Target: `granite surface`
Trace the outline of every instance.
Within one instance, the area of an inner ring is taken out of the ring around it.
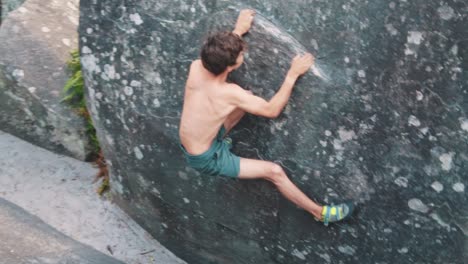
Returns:
[[[20,207],[0,197],[0,233],[2,238],[0,241],[0,264],[28,264],[32,263],[37,264],[121,264],[125,263],[106,255],[84,244],[78,242],[58,231],[45,223],[37,217],[27,212]]]
[[[64,97],[62,91],[66,82],[72,76],[67,70],[66,62],[71,58],[70,52],[78,47],[78,38],[77,31],[79,11],[78,6],[78,0],[63,1],[51,0],[28,0],[14,11],[10,12],[7,18],[3,22],[0,29],[0,129],[5,131],[44,148],[82,160],[86,160],[92,153],[92,147],[86,134],[86,124],[84,118],[80,116],[70,107],[60,101]]]
[[[3,215],[1,198],[5,199],[37,217],[50,227],[70,238],[94,249],[128,264],[187,264],[175,256],[150,235],[117,205],[113,203],[108,194],[101,196],[95,191],[101,186],[102,181],[94,181],[98,170],[90,163],[54,153],[6,133],[0,131],[0,175],[0,215]],[[13,249],[18,255],[19,251],[14,249],[18,243],[5,237],[1,234],[0,264],[20,264],[16,262],[3,262],[2,250],[5,246]],[[0,234],[3,228],[7,229],[12,226],[1,221]],[[24,236],[29,233],[23,228],[20,232]]]
[[[1,25],[3,20],[5,19],[9,12],[13,11],[14,10],[20,6],[26,0],[3,0],[1,1],[0,2],[0,25]]]
[[[105,153],[111,164],[114,194],[120,205],[162,243],[188,263],[466,263],[468,259],[468,205],[465,187],[468,183],[468,77],[467,73],[468,39],[468,5],[463,1],[302,1],[242,1],[238,4],[228,1],[101,1],[81,0],[80,46],[89,103]],[[210,30],[232,30],[238,10],[245,7],[254,8],[258,13],[251,31],[246,37],[249,48],[244,65],[230,76],[231,80],[268,99],[277,91],[289,66],[290,60],[297,52],[311,51],[317,58],[316,67],[299,80],[286,110],[275,121],[248,115],[232,132],[235,153],[244,157],[272,160],[283,166],[292,180],[308,195],[322,204],[352,199],[358,204],[358,211],[351,220],[327,228],[283,198],[270,183],[262,181],[243,181],[200,175],[186,166],[178,144],[178,126],[182,105],[185,79],[190,62],[197,58],[203,36]]]

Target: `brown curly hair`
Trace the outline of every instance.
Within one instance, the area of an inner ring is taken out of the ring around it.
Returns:
[[[218,75],[225,71],[228,66],[235,65],[238,57],[240,53],[246,49],[246,44],[244,40],[238,35],[227,31],[222,32],[218,32],[210,34],[206,39],[202,47],[201,52],[201,58],[203,66],[209,71],[215,75]]]

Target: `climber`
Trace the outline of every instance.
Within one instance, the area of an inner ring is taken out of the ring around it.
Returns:
[[[350,216],[353,210],[353,203],[347,203],[322,206],[317,204],[309,198],[292,183],[284,171],[282,167],[272,162],[238,157],[230,151],[232,144],[231,139],[224,136],[236,125],[246,112],[256,115],[275,119],[280,113],[287,103],[297,79],[308,71],[314,63],[314,57],[309,53],[294,57],[289,70],[281,87],[271,100],[267,101],[259,97],[235,84],[226,82],[228,74],[239,67],[243,63],[246,46],[242,36],[248,32],[252,24],[255,14],[253,10],[241,10],[233,32],[219,32],[208,36],[201,49],[201,58],[192,62],[190,68],[186,84],[183,108],[179,130],[180,141],[182,150],[189,165],[201,173],[211,175],[219,175],[242,179],[264,179],[273,183],[285,197],[314,216],[325,224],[342,220]]]

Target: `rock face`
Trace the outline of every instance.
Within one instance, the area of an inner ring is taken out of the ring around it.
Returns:
[[[467,194],[468,139],[467,40],[468,10],[463,1],[438,2],[414,1],[314,1],[313,5],[302,1],[243,1],[236,6],[230,1],[101,1],[81,0],[80,43],[89,103],[106,156],[111,163],[114,195],[119,204],[170,250],[190,263],[463,263],[467,261]],[[308,195],[325,204],[354,198],[360,209],[350,221],[327,228],[283,198],[270,183],[263,181],[243,181],[200,175],[186,165],[178,145],[178,126],[182,105],[185,79],[190,62],[197,58],[202,37],[210,30],[232,30],[238,10],[245,7],[253,8],[259,12],[251,32],[245,37],[250,47],[244,64],[230,79],[264,98],[271,98],[282,82],[292,57],[298,52],[311,51],[317,56],[316,68],[299,80],[288,105],[281,116],[273,121],[248,115],[231,133],[235,143],[234,152],[244,157],[272,160],[283,166],[292,180]]]
[[[17,8],[26,0],[3,0],[0,4],[0,24],[1,26],[2,22],[6,17],[8,13]]]
[[[0,219],[2,224],[0,227],[0,234],[2,238],[0,250],[1,263],[26,263],[49,264],[61,264],[65,263],[76,264],[122,264],[124,263],[108,256],[86,245],[82,244],[59,232],[35,216],[30,214],[21,208],[12,203],[0,198]]]
[[[92,150],[85,132],[85,121],[65,104],[60,102],[62,96],[61,92],[70,75],[67,71],[66,61],[70,58],[69,52],[77,47],[78,1],[28,0],[17,10],[10,13],[0,28],[0,129],[22,138],[30,142],[50,150],[75,157],[81,160],[85,160]]]
[[[95,190],[99,188],[100,182],[92,183],[98,168],[93,168],[92,164],[45,150],[6,133],[0,131],[0,166],[1,170],[0,183],[0,191],[1,197],[19,206],[43,220],[47,224],[77,241],[85,244],[105,254],[110,255],[128,264],[133,263],[145,264],[151,262],[161,264],[185,264],[187,263],[177,258],[158,242],[150,237],[145,230],[134,221],[115,204],[105,197],[100,197]],[[16,242],[8,240],[3,235],[3,230],[8,230],[8,225],[2,221],[0,232],[2,236],[0,254],[0,264],[6,264],[35,263],[33,262],[5,262],[1,251],[6,246],[17,246]],[[3,212],[0,198],[0,219]]]

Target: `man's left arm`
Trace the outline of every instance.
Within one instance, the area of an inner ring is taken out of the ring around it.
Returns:
[[[248,32],[251,27],[255,14],[255,10],[245,9],[240,12],[240,13],[236,23],[235,28],[233,32],[241,37],[246,33]]]

